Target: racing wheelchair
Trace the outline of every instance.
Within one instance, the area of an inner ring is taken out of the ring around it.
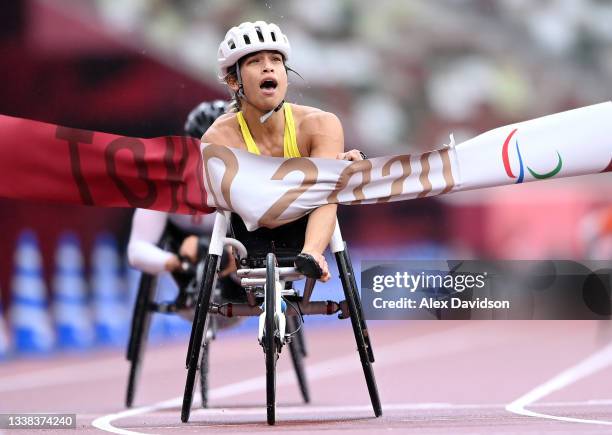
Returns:
[[[267,423],[272,426],[276,420],[276,362],[284,345],[293,346],[303,353],[303,336],[298,335],[302,328],[304,315],[322,314],[327,315],[339,313],[338,317],[342,319],[350,318],[374,414],[378,417],[382,415],[382,410],[373,370],[374,357],[348,250],[336,221],[330,247],[335,257],[345,298],[342,302],[310,300],[317,279],[301,274],[293,265],[304,243],[307,216],[274,229],[262,228],[249,233],[239,215],[217,211],[208,253],[204,260],[202,273],[186,360],[187,375],[180,419],[185,423],[189,420],[194,393],[196,376],[203,353],[207,352],[208,345],[206,339],[209,329],[214,327],[212,320],[216,316],[259,316],[258,341],[264,350],[266,373],[266,397]],[[242,303],[216,303],[212,297],[225,244],[234,248],[238,266],[237,274],[246,293],[246,301]],[[294,283],[305,278],[305,283],[301,293],[294,287]],[[225,237],[230,225],[232,238]]]
[[[168,314],[178,314],[192,321],[201,276],[204,265],[204,254],[196,266],[182,258],[180,271],[172,274],[178,288],[176,299],[169,301],[156,301],[157,277],[143,272],[139,282],[137,295],[133,309],[131,328],[126,357],[130,364],[125,404],[129,408],[133,404],[143,356],[145,351],[151,321],[153,313]],[[222,326],[218,315],[211,315],[210,324],[202,341],[199,363],[199,376],[202,408],[208,407],[208,385],[209,355],[211,342],[216,338],[217,331]],[[309,402],[309,393],[302,361],[307,352],[302,329],[296,331],[296,340],[289,346],[292,360],[304,401]],[[216,304],[243,302],[245,292],[227,276],[219,285],[215,284],[212,299]],[[188,234],[168,222],[159,245],[170,252],[178,252],[181,243]],[[210,241],[200,237],[200,251],[206,252]],[[288,326],[294,328],[293,323]]]

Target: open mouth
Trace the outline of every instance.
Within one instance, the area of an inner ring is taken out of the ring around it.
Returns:
[[[268,90],[272,90],[276,89],[277,85],[277,84],[276,80],[272,79],[264,79],[260,84],[260,89]]]

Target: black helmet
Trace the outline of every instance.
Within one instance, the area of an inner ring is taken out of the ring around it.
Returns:
[[[184,130],[187,135],[200,139],[206,131],[214,122],[219,116],[225,113],[227,104],[224,100],[215,100],[210,102],[206,101],[201,103],[190,112],[184,126]]]

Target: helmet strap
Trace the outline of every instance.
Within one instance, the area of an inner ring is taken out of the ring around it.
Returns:
[[[279,111],[283,106],[285,102],[284,98],[279,104],[278,106],[266,113],[260,117],[260,123],[262,124],[266,122],[274,113]]]

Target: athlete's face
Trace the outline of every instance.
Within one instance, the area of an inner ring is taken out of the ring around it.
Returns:
[[[241,60],[240,70],[245,94],[249,102],[262,111],[269,111],[276,107],[285,98],[287,90],[287,73],[284,64],[282,55],[275,51],[261,51],[248,56]]]

